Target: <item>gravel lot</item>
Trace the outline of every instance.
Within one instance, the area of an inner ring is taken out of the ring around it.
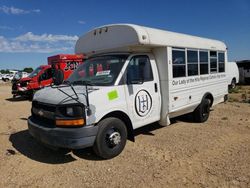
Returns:
[[[170,126],[162,127],[157,124],[152,124],[136,131],[136,143],[128,141],[126,146],[122,154],[115,158],[110,160],[102,160],[94,155],[91,149],[87,149],[74,151],[51,151],[35,141],[28,133],[27,128],[27,118],[30,114],[31,102],[23,99],[12,99],[10,85],[2,84],[0,86],[0,187],[113,187],[250,187],[250,103],[232,102],[217,105],[213,110],[208,121],[202,124],[193,123],[187,118],[181,118],[177,119]]]

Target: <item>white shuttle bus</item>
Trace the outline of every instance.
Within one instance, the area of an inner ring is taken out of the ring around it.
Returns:
[[[89,57],[82,65],[77,68],[68,80],[61,85],[44,88],[35,94],[32,103],[32,114],[28,120],[29,132],[34,137],[47,145],[58,147],[78,149],[92,146],[97,155],[104,158],[111,158],[120,154],[124,148],[127,139],[134,140],[133,130],[154,122],[158,122],[162,125],[170,125],[170,118],[193,112],[195,122],[205,122],[208,118],[211,107],[225,100],[228,90],[227,76],[225,72],[227,64],[227,47],[223,42],[194,36],[129,24],[115,24],[100,27],[88,32],[78,39],[75,48],[76,54],[84,54]]]

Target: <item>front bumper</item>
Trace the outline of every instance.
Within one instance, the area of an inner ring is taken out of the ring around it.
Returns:
[[[15,95],[20,95],[20,96],[24,95],[28,95],[32,93],[32,90],[28,90],[27,88],[19,88],[15,89],[12,89],[12,94]]]
[[[34,138],[43,143],[54,147],[63,148],[76,149],[80,149],[88,147],[93,146],[95,141],[98,130],[98,126],[86,126],[78,128],[62,128],[56,127],[52,128],[47,125],[42,125],[42,123],[35,120],[31,115],[28,119],[28,124],[29,132]]]

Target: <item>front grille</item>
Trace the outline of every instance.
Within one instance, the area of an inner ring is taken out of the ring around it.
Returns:
[[[39,122],[38,124],[45,127],[55,127],[55,116],[56,106],[54,105],[49,104],[41,103],[37,101],[33,101],[32,104],[32,117],[33,117],[35,121]]]
[[[20,82],[20,86],[22,87],[26,87],[28,83],[27,81],[25,82]]]
[[[55,112],[56,110],[56,106],[54,105],[49,104],[41,103],[37,101],[33,101],[32,103],[32,107],[39,109],[40,109],[51,112]]]

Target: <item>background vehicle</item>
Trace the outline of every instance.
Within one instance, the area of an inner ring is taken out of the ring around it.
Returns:
[[[28,77],[29,73],[21,71],[19,71],[15,73],[13,78],[12,82],[16,82],[20,80],[21,78],[25,78]]]
[[[30,73],[28,77],[22,78],[18,81],[13,83],[12,88],[12,93],[14,98],[18,95],[22,96],[31,97],[32,97],[34,92],[39,89],[46,86],[51,84],[52,82],[52,73],[51,66],[49,65],[42,65],[38,67],[31,73]]]
[[[51,65],[53,74],[53,82],[57,85],[61,84],[61,83],[69,77],[73,71],[77,68],[79,64],[83,63],[83,59],[84,57],[83,55],[69,54],[59,54],[57,55],[48,57],[48,65]]]
[[[10,81],[14,78],[14,74],[3,74],[2,76],[2,80],[5,81],[5,82]]]
[[[6,82],[9,81],[11,81],[14,77],[14,76],[18,71],[13,70],[9,70],[9,73],[7,74],[3,74],[2,76],[2,80]]]
[[[32,104],[32,115],[28,120],[29,132],[35,138],[46,144],[51,146],[77,149],[92,146],[96,154],[104,158],[111,158],[120,154],[125,146],[127,138],[134,141],[133,130],[154,122],[158,122],[162,125],[170,125],[170,118],[193,112],[194,122],[204,122],[208,119],[210,112],[210,107],[224,101],[225,97],[228,93],[228,87],[226,71],[227,61],[227,47],[223,42],[182,34],[129,24],[115,24],[97,28],[87,33],[78,39],[75,48],[76,54],[86,54],[89,58],[73,72],[65,84],[55,87],[48,87],[37,92],[34,96]]]
[[[240,77],[239,82],[242,84],[250,84],[250,60],[243,60],[241,61],[237,61],[237,63],[239,70]]]
[[[63,80],[67,79],[73,71],[75,69],[76,69],[79,64],[83,63],[83,55],[63,54],[59,54],[54,56],[48,57],[48,65],[42,65],[40,66],[31,73],[27,78],[23,78],[16,83],[12,85],[12,93],[14,98],[18,95],[22,95],[30,97],[32,97],[35,91],[50,85],[53,84],[59,84],[63,82]]]
[[[239,70],[237,65],[236,62],[228,62],[227,67],[228,83],[230,89],[234,89],[235,88],[237,83],[239,83]]]

